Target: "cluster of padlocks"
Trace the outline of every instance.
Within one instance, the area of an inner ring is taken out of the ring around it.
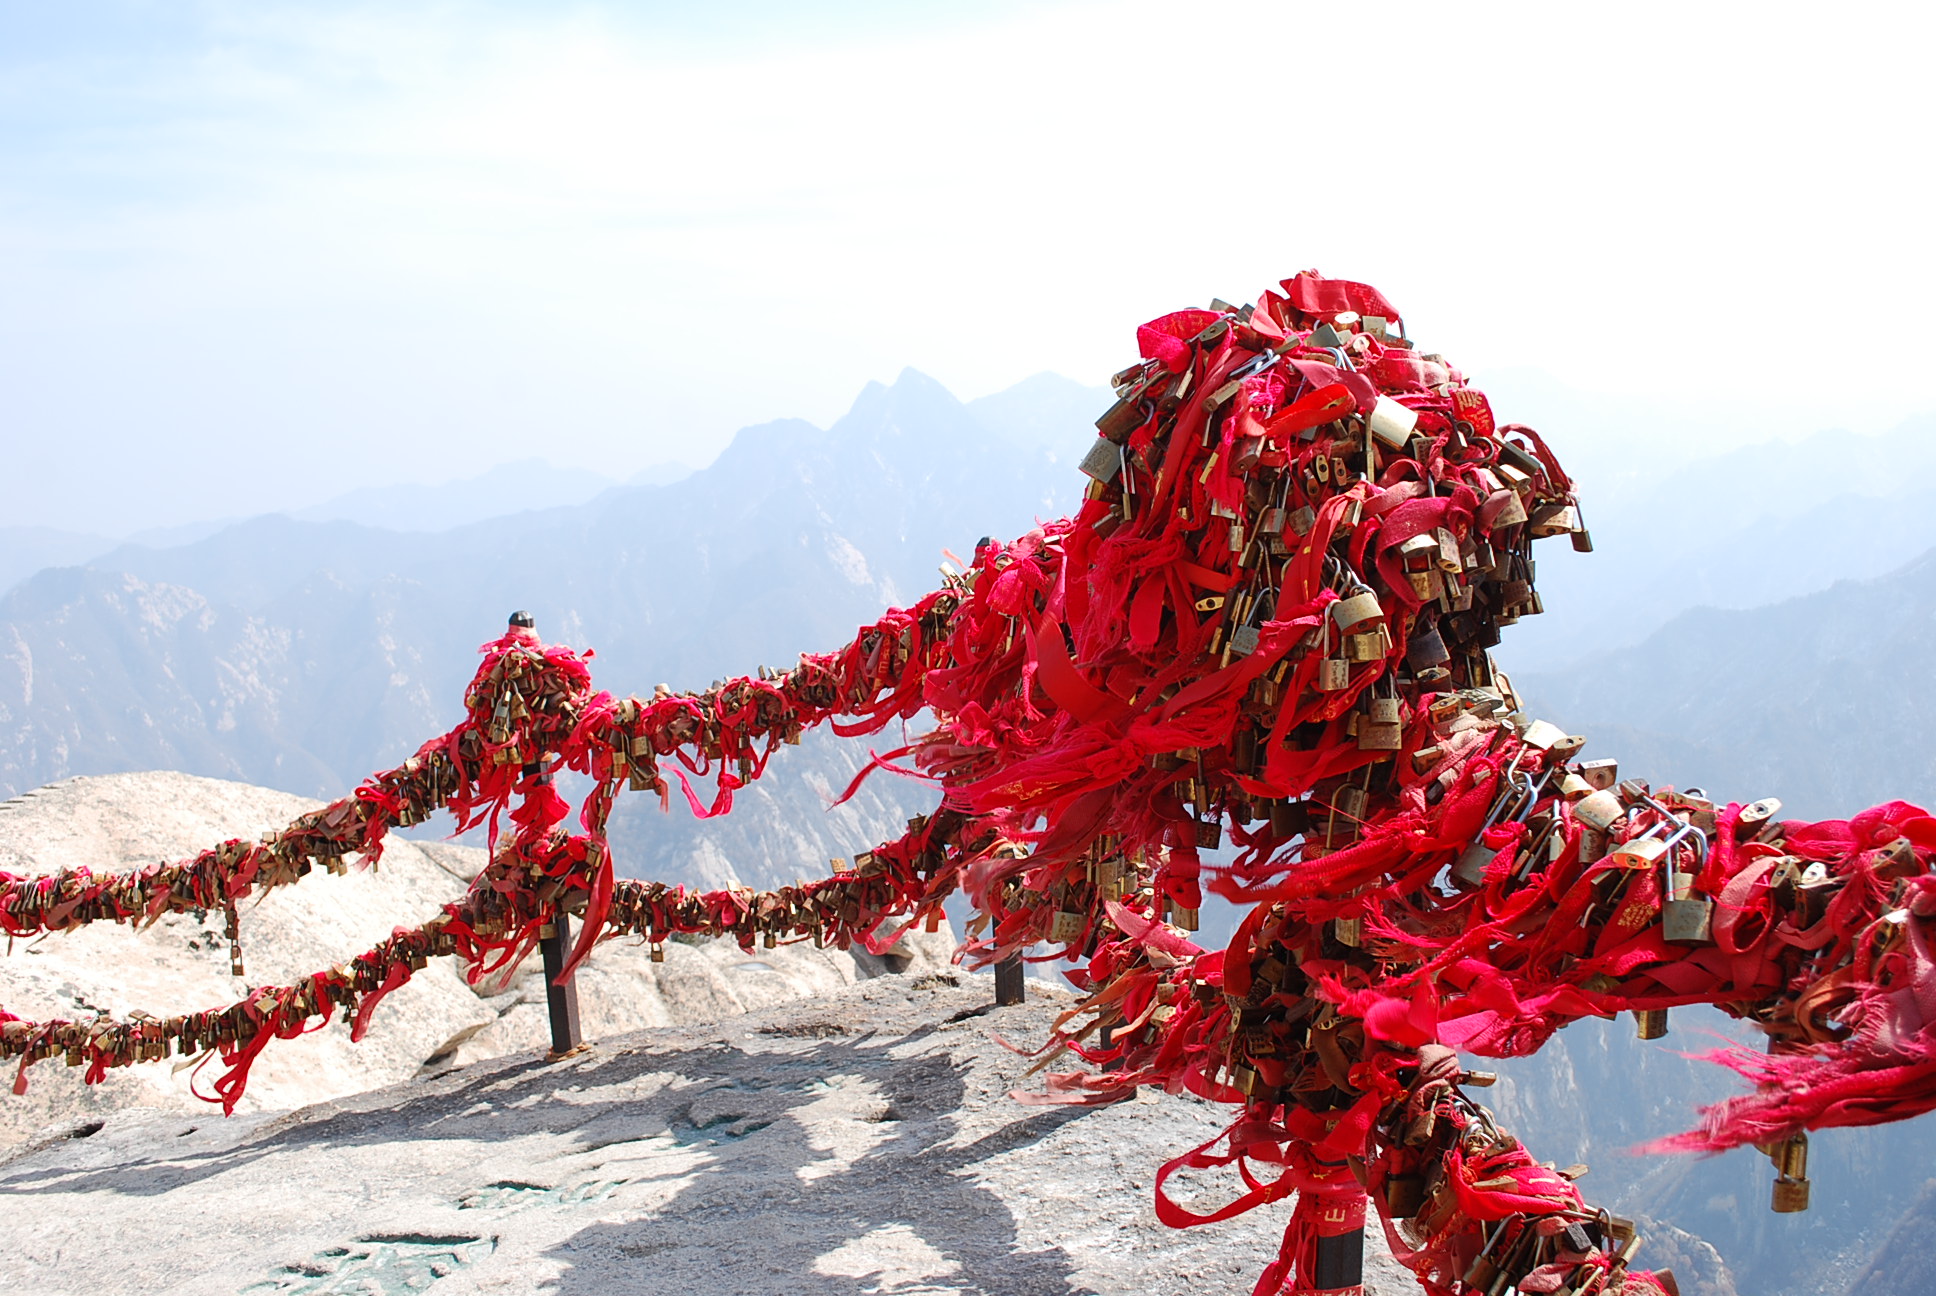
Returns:
[[[619,699],[595,690],[577,653],[540,644],[526,620],[487,648],[461,723],[403,765],[280,834],[139,874],[0,878],[0,923],[18,935],[218,906],[380,847],[385,831],[447,806],[461,825],[509,823],[467,898],[344,965],[203,1014],[0,1024],[0,1055],[106,1068],[204,1048],[223,1062],[215,1097],[232,1105],[260,1048],[342,1008],[360,1025],[431,956],[456,953],[474,979],[510,969],[548,937],[547,970],[561,984],[601,938],[724,934],[751,948],[802,939],[882,950],[958,889],[973,903],[968,959],[1068,958],[1084,1004],[1057,1024],[1045,1052],[1088,1064],[1046,1076],[1043,1099],[1102,1103],[1155,1084],[1240,1107],[1221,1144],[1184,1154],[1158,1176],[1158,1213],[1174,1224],[1198,1223],[1161,1186],[1175,1168],[1239,1166],[1244,1190],[1212,1217],[1295,1196],[1283,1249],[1260,1290],[1348,1288],[1368,1201],[1403,1261],[1438,1291],[1672,1291],[1672,1277],[1631,1269],[1637,1231],[1583,1202],[1567,1173],[1540,1163],[1464,1092],[1481,1083],[1453,1054],[1524,1055],[1569,1021],[1632,1010],[1650,1037],[1676,1004],[1716,1003],[1763,1026],[1772,1052],[1730,1063],[1757,1083],[1673,1146],[1713,1150],[1756,1143],[1777,1163],[1776,1209],[1806,1206],[1806,1128],[1904,1118],[1936,1106],[1936,1042],[1896,989],[1927,974],[1936,819],[1897,803],[1829,824],[1781,822],[1775,803],[1725,804],[1627,777],[1559,727],[1528,717],[1488,654],[1502,627],[1539,610],[1531,542],[1563,535],[1589,548],[1570,479],[1531,430],[1496,423],[1484,397],[1406,337],[1397,312],[1371,288],[1304,274],[1247,306],[1176,312],[1138,330],[1144,359],[1122,373],[1084,468],[1092,483],[1080,512],[1006,544],[987,541],[931,595],[864,628],[842,649],[696,691]],[[723,814],[779,747],[817,724],[863,733],[927,709],[939,723],[902,753],[939,786],[941,806],[811,884],[702,892],[617,878],[603,829],[617,796],[682,790],[695,814]],[[1205,951],[1189,938],[1206,887],[1247,907],[1228,948]],[[592,777],[575,832],[551,775],[568,767]]]

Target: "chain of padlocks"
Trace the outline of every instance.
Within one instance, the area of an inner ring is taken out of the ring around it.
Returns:
[[[224,1067],[214,1095],[231,1108],[260,1048],[342,1008],[360,1033],[376,1003],[435,955],[457,954],[474,980],[504,972],[579,916],[580,937],[554,960],[561,984],[600,939],[703,933],[760,945],[800,939],[883,950],[960,888],[974,905],[965,956],[986,963],[1046,944],[1086,997],[1058,1022],[1037,1069],[1072,1056],[1084,1069],[1050,1073],[1031,1101],[1110,1102],[1151,1083],[1237,1105],[1233,1127],[1158,1175],[1158,1214],[1181,1226],[1296,1197],[1281,1253],[1260,1278],[1259,1292],[1349,1290],[1369,1201],[1397,1255],[1432,1291],[1673,1291],[1672,1276],[1633,1270],[1634,1226],[1585,1204],[1567,1171],[1539,1163],[1472,1100],[1456,1054],[1524,1055],[1569,1021],[1631,1010],[1651,1037],[1674,1005],[1712,1002],[1766,1030],[1771,1053],[1729,1058],[1757,1087],[1713,1110],[1674,1147],[1761,1146],[1776,1163],[1776,1209],[1805,1207],[1807,1128],[1905,1118],[1936,1105],[1936,1043],[1903,994],[1928,973],[1936,820],[1899,802],[1830,824],[1783,823],[1773,802],[1728,806],[1627,778],[1559,728],[1527,717],[1487,654],[1502,626],[1538,610],[1531,541],[1561,534],[1588,548],[1570,481],[1536,435],[1494,422],[1486,400],[1438,357],[1419,353],[1373,289],[1303,274],[1247,307],[1178,312],[1138,330],[1145,360],[1123,372],[1084,469],[1093,482],[1080,513],[1006,545],[991,543],[912,609],[891,611],[838,652],[691,693],[620,699],[594,690],[582,659],[517,627],[487,648],[460,725],[346,798],[261,839],[125,875],[0,879],[0,928],[18,936],[187,910],[227,910],[257,891],[378,855],[386,831],[449,808],[461,827],[492,826],[492,860],[464,900],[345,964],[206,1013],[72,1022],[0,1021],[0,1053],[29,1064],[59,1055],[97,1080],[111,1066],[206,1051]],[[941,807],[811,885],[701,892],[616,878],[603,829],[617,795],[681,791],[698,814],[723,813],[778,748],[812,726],[867,733],[927,708],[941,724],[898,754],[941,785]],[[1242,1192],[1201,1216],[1166,1195],[1170,1175],[1235,1165]],[[1228,949],[1205,951],[1188,939],[1205,885],[1248,908]],[[578,833],[550,777],[567,767],[591,778]],[[1227,834],[1234,859],[1206,865]]]

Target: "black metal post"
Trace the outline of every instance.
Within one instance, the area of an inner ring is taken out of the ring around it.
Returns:
[[[1023,1003],[1025,996],[1024,966],[1019,955],[1013,955],[997,963],[995,973],[997,1006],[1010,1006]]]
[[[540,946],[543,962],[551,1031],[551,1058],[555,1060],[577,1049],[581,1043],[579,1006],[575,978],[561,985],[556,981],[566,959],[571,937],[570,917],[561,909],[554,911],[552,920],[541,932]]]
[[[575,979],[560,985],[557,978],[563,969],[571,942],[571,917],[561,908],[554,908],[550,922],[541,928],[539,944],[543,963],[551,1033],[551,1061],[577,1050],[581,1044],[580,1015]],[[535,621],[529,612],[520,610],[510,615],[508,625],[514,628],[534,629]],[[548,783],[551,777],[534,766],[526,766],[525,773],[541,783]]]
[[[1364,1230],[1362,1226],[1355,1230],[1338,1235],[1318,1237],[1314,1264],[1313,1287],[1322,1292],[1347,1291],[1363,1288],[1363,1272]]]

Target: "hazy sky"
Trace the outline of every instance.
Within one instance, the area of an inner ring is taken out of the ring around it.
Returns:
[[[1927,6],[1605,5],[831,4],[621,5],[0,2],[0,426],[12,521],[108,530],[305,504],[363,483],[448,479],[533,454],[622,476],[660,460],[706,461],[740,425],[788,415],[831,421],[866,381],[915,365],[969,398],[1046,369],[1094,383],[1132,358],[1136,322],[1216,294],[1240,301],[1304,266],[1377,283],[1406,311],[1414,333],[1480,379],[1557,384],[1676,415],[1716,444],[1835,425],[1875,431],[1936,404],[1920,323],[1936,286],[1928,235],[1931,17]]]

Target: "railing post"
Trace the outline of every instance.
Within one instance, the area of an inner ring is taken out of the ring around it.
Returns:
[[[575,1051],[581,1045],[579,1008],[575,979],[560,985],[556,980],[563,968],[571,938],[570,917],[561,909],[556,909],[550,922],[541,931],[540,946],[543,962],[551,1032],[551,1061]]]
[[[1023,964],[1019,955],[1012,955],[997,963],[995,971],[996,1006],[1013,1006],[1025,1001],[1025,981]]]
[[[1320,1235],[1317,1239],[1313,1285],[1319,1292],[1362,1293],[1363,1275],[1364,1229],[1361,1225],[1355,1229],[1331,1236]]]
[[[550,921],[540,929],[540,949],[543,963],[551,1037],[550,1060],[557,1060],[577,1050],[581,1046],[580,1013],[575,980],[558,983],[571,943],[571,917],[561,908],[554,908]],[[511,628],[535,629],[535,621],[529,612],[521,610],[510,615],[508,623]],[[532,764],[524,772],[541,783],[549,783],[551,777]]]

